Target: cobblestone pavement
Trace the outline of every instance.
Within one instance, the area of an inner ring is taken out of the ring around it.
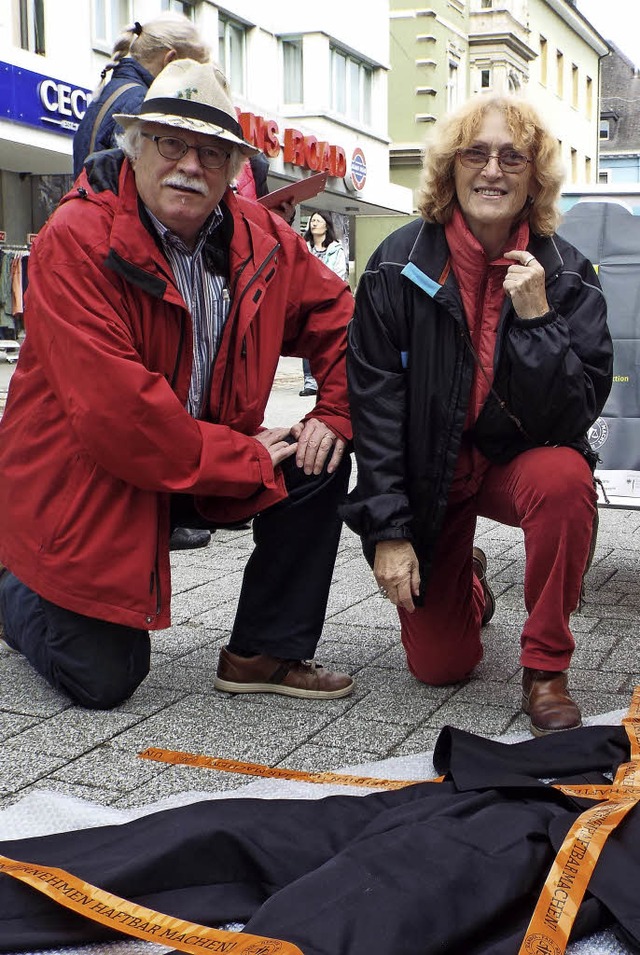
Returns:
[[[481,521],[477,539],[488,555],[490,576],[498,599],[496,614],[485,632],[485,658],[468,683],[439,689],[422,686],[406,671],[394,609],[378,595],[373,577],[362,557],[358,540],[346,529],[341,541],[324,633],[317,654],[323,664],[343,668],[354,675],[358,687],[351,698],[327,702],[304,701],[268,695],[228,696],[212,689],[218,649],[227,641],[244,566],[251,544],[251,530],[217,532],[206,549],[172,554],[174,591],[172,628],[154,634],[151,675],[128,702],[112,712],[92,712],[75,707],[41,680],[18,654],[0,650],[0,809],[35,789],[54,790],[115,807],[140,806],[182,791],[232,789],[246,783],[245,777],[203,769],[171,766],[137,758],[139,750],[152,746],[307,770],[332,769],[431,750],[442,725],[449,724],[487,735],[526,731],[527,723],[520,711],[518,636],[525,617],[522,592],[523,552],[521,531]],[[638,566],[640,555],[640,510],[601,509],[598,544],[582,610],[572,618],[577,645],[570,682],[586,717],[626,707],[640,676]],[[267,416],[268,424],[291,423],[309,408],[310,399],[297,396],[303,381],[299,361],[282,361]]]

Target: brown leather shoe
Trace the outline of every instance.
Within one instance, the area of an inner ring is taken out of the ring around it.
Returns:
[[[577,728],[582,725],[580,710],[569,694],[567,683],[567,673],[563,671],[544,671],[524,667],[523,671],[522,684],[522,710],[530,716],[531,733],[535,736],[542,736],[559,731]]]
[[[264,655],[258,655],[246,658],[232,653],[224,646],[220,653],[217,674],[213,682],[216,689],[231,693],[271,693],[309,699],[330,699],[344,697],[351,693],[354,687],[353,679],[346,674],[328,671],[313,661],[284,660]]]
[[[474,573],[482,585],[485,601],[485,605],[482,617],[482,626],[487,625],[492,618],[495,612],[496,603],[495,596],[488,582],[486,574],[487,570],[487,559],[485,554],[479,547],[473,547],[473,569]]]

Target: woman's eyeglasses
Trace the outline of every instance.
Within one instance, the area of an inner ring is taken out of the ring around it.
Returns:
[[[142,136],[154,142],[160,155],[166,159],[176,161],[184,157],[191,148],[197,152],[201,165],[206,168],[217,169],[222,167],[229,158],[230,154],[222,148],[207,145],[191,146],[182,139],[171,136],[162,136],[149,134],[143,132]]]
[[[457,154],[462,165],[468,168],[480,170],[486,166],[491,158],[496,158],[501,171],[509,173],[522,173],[533,160],[512,149],[504,149],[497,153],[489,153],[482,149],[471,147],[458,150]]]

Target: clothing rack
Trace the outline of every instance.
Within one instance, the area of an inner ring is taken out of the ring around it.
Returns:
[[[27,282],[28,264],[30,252],[30,243],[25,244],[7,243],[4,239],[5,233],[0,230],[0,354],[10,361],[18,359],[19,341],[24,335],[23,308],[23,297]],[[28,234],[27,239],[31,238],[33,234]]]

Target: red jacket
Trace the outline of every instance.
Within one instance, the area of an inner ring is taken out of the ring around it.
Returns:
[[[230,523],[252,515],[286,496],[281,472],[273,469],[268,451],[251,436],[260,429],[280,354],[309,357],[320,387],[314,414],[343,438],[350,438],[344,362],[346,329],[354,305],[349,288],[310,254],[301,238],[278,216],[228,191],[223,200],[233,219],[229,264],[232,305],[214,368],[207,420],[193,420],[185,410],[192,365],[192,320],[160,248],[140,217],[133,173],[118,151],[109,151],[88,168],[40,233],[31,254],[25,316],[27,333],[0,428],[0,560],[29,587],[47,599],[73,611],[141,629],[166,628],[170,622],[169,507],[172,492],[195,494],[200,509],[215,522]]]

